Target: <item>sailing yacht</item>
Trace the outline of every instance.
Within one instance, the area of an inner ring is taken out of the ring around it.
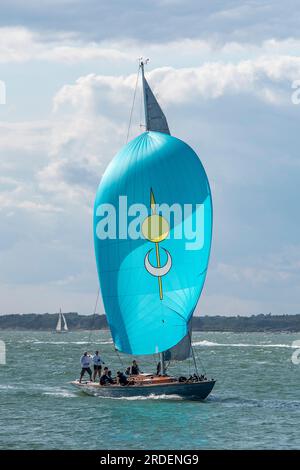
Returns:
[[[64,315],[61,311],[61,308],[60,311],[58,315],[58,319],[56,327],[56,332],[59,333],[64,333],[68,332],[68,328],[65,316]]]
[[[199,157],[186,143],[171,135],[167,120],[145,77],[144,62],[140,61],[139,74],[142,81],[146,130],[123,147],[113,159],[102,178],[96,196],[94,210],[94,241],[96,262],[104,307],[116,351],[134,356],[145,355],[156,355],[160,358],[157,372],[131,376],[131,386],[111,385],[104,386],[91,382],[80,383],[76,380],[72,384],[88,394],[101,396],[176,395],[186,398],[205,399],[214,387],[216,381],[199,374],[192,344],[192,317],[201,294],[205,279],[210,253],[212,233],[212,199],[208,179]],[[195,373],[189,377],[168,376],[166,366],[167,361],[183,361],[191,357],[194,363]],[[118,219],[110,226],[115,215]]]

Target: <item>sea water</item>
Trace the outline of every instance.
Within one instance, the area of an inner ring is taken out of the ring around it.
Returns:
[[[205,370],[207,375],[217,380],[214,390],[205,402],[199,402],[182,400],[177,396],[142,397],[114,399],[87,396],[74,388],[68,383],[78,377],[80,371],[79,360],[83,351],[99,349],[106,363],[113,373],[130,365],[131,357],[116,354],[108,331],[59,333],[49,332],[17,332],[1,331],[0,338],[6,344],[6,365],[0,365],[0,449],[7,449],[300,449],[300,364],[291,360],[295,349],[292,342],[300,339],[300,334],[282,333],[243,333],[197,332],[193,334],[194,351],[198,359],[199,372]],[[169,367],[169,372],[187,376],[193,371],[192,360]],[[157,356],[137,358],[143,372],[152,372],[156,370]]]

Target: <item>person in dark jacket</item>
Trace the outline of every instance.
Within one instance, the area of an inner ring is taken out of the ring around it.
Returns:
[[[102,375],[100,379],[100,385],[109,385],[113,383],[113,379],[109,376],[108,372],[108,367],[105,367]]]
[[[120,385],[124,386],[129,384],[129,382],[126,376],[123,372],[119,371],[117,373],[117,383]]]
[[[131,368],[131,375],[139,375],[141,372],[137,363],[136,360],[133,360]]]
[[[107,374],[110,379],[111,379],[113,384],[114,384],[118,381],[115,380],[117,379],[112,377],[112,374],[111,369],[110,371],[109,369]]]

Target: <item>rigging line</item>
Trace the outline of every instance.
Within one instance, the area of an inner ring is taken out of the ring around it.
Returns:
[[[143,91],[141,86],[140,93],[140,114],[139,118],[140,124],[140,129],[142,129],[142,127],[147,127],[143,125],[142,120],[142,116],[143,100]]]
[[[124,368],[124,364],[117,348],[115,348],[115,350],[117,354],[119,361],[122,367],[123,368]]]
[[[136,94],[138,83],[139,76],[140,72],[140,62],[139,64],[136,81],[134,91],[133,100],[130,112],[129,122],[128,127],[126,139],[126,144],[127,144],[129,136],[129,134],[131,126],[133,111],[135,102]]]
[[[201,363],[200,364],[205,376],[207,375],[207,373],[203,362],[200,357],[201,356],[197,356],[197,360]]]
[[[198,370],[195,356],[194,351],[192,344],[191,337],[190,333],[188,332],[189,337],[190,341],[191,348],[193,361],[194,362],[194,366],[196,371],[197,376],[199,376],[199,374]]]
[[[95,323],[96,314],[97,308],[100,292],[100,287],[98,287],[97,295],[95,304],[94,309],[93,317],[92,322],[92,327],[89,333],[88,344],[89,346],[91,342],[91,336],[94,329]]]
[[[206,376],[206,370],[203,362],[200,357],[200,355],[195,354],[195,350],[192,344],[192,339],[190,333],[189,334],[191,348],[193,360],[194,359],[195,364],[196,362],[196,358],[200,364],[203,371]],[[197,371],[197,375],[199,375],[198,373]]]
[[[202,369],[205,375],[207,374],[206,371],[204,364],[204,363],[201,359],[201,358],[200,354],[197,354],[196,352],[196,358],[200,363]]]

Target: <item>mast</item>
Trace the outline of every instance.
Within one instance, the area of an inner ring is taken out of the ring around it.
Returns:
[[[165,364],[164,356],[164,353],[163,352],[159,354],[160,360],[160,372],[163,377],[166,373]]]
[[[142,59],[140,62],[140,65],[142,77],[143,96],[144,100],[144,107],[145,119],[146,131],[149,131],[149,119],[148,106],[147,99],[146,86],[146,82],[144,72],[144,62]],[[147,65],[148,60],[147,58],[145,62]]]

